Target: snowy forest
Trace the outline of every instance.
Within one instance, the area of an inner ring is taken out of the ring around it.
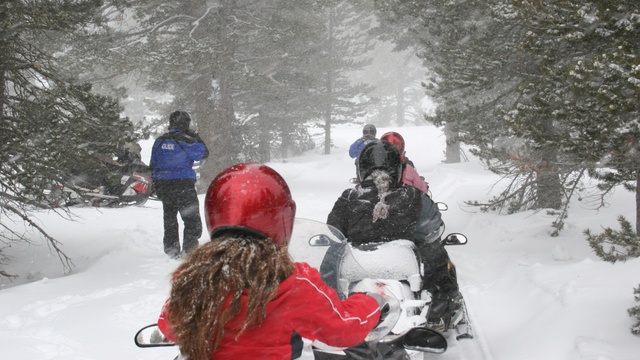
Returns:
[[[60,247],[60,242],[34,219],[34,213],[43,209],[55,211],[64,221],[74,219],[73,209],[53,203],[47,192],[54,183],[66,183],[80,171],[99,172],[103,159],[112,157],[118,143],[146,141],[166,130],[170,110],[186,109],[193,118],[192,124],[211,149],[211,157],[199,167],[198,189],[202,194],[215,175],[232,164],[249,161],[263,163],[292,158],[310,150],[329,156],[335,148],[333,131],[338,125],[371,123],[379,127],[438,126],[446,138],[443,163],[456,164],[475,157],[501,180],[500,191],[489,199],[467,198],[465,204],[484,212],[512,214],[533,210],[544,212],[552,227],[549,237],[561,236],[573,201],[589,202],[595,209],[605,206],[608,194],[622,187],[635,197],[635,219],[620,215],[617,227],[604,227],[604,232],[585,230],[583,237],[602,260],[613,263],[640,257],[640,121],[640,2],[628,0],[130,0],[2,0],[0,10],[0,277],[10,279],[13,275],[3,269],[11,260],[2,250],[28,238],[11,224],[22,221],[45,237],[64,267],[70,267],[71,260]],[[628,311],[640,321],[639,306]],[[636,301],[640,301],[640,287],[636,289]]]

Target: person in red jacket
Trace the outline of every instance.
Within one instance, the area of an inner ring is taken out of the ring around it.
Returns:
[[[395,145],[402,155],[402,160],[405,165],[405,168],[403,173],[402,182],[407,185],[415,187],[421,190],[428,195],[428,183],[421,178],[411,161],[406,157],[405,146],[405,142],[402,136],[396,132],[388,132],[382,135],[381,140],[385,140]]]
[[[336,292],[322,281],[318,271],[305,263],[296,263],[291,260],[287,248],[292,232],[296,207],[286,182],[275,170],[263,165],[246,163],[232,166],[219,174],[210,184],[205,200],[205,218],[211,241],[192,251],[173,274],[171,295],[164,307],[158,325],[163,334],[178,345],[182,353],[190,360],[229,359],[295,359],[311,351],[311,342],[316,341],[335,347],[348,347],[361,343],[380,320],[380,306],[375,298],[364,294],[355,294],[341,301]]]

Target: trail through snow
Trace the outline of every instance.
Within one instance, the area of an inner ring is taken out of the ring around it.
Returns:
[[[442,355],[429,355],[427,359],[462,360],[480,354],[486,360],[635,360],[640,357],[640,339],[628,330],[634,322],[625,311],[635,305],[633,290],[640,282],[640,258],[613,265],[603,262],[592,252],[582,234],[585,228],[600,233],[601,226],[618,228],[616,218],[619,214],[633,220],[635,213],[634,195],[621,189],[607,199],[607,207],[598,211],[591,209],[585,201],[572,203],[565,229],[555,239],[549,236],[552,218],[543,211],[503,215],[482,212],[463,203],[468,200],[484,200],[496,194],[500,186],[492,187],[498,178],[484,169],[477,159],[458,164],[442,164],[445,141],[441,131],[432,126],[378,129],[378,135],[391,130],[400,132],[405,137],[407,154],[430,185],[434,200],[447,203],[450,209],[443,214],[447,232],[462,232],[470,238],[468,245],[447,248],[457,267],[461,289],[467,302],[477,339],[452,341],[450,350]],[[61,241],[63,250],[72,258],[75,265],[72,272],[65,275],[58,259],[39,236],[28,229],[32,244],[14,244],[2,252],[15,260],[5,271],[21,276],[13,282],[0,280],[0,346],[2,358],[16,360],[58,360],[172,359],[178,353],[175,348],[140,349],[133,344],[133,336],[138,329],[155,321],[168,294],[170,273],[177,267],[178,261],[169,259],[162,251],[162,211],[160,202],[150,201],[145,206],[116,209],[74,208],[78,221],[68,222],[51,212],[37,212],[38,223],[51,235]],[[283,175],[290,186],[298,209],[297,216],[324,222],[335,201],[355,174],[354,162],[348,155],[348,146],[361,135],[361,126],[341,125],[334,129],[334,147],[331,155],[319,155],[319,148],[300,156],[268,164]],[[149,161],[149,141],[143,144],[143,160]],[[22,223],[15,222],[12,228],[23,229]]]

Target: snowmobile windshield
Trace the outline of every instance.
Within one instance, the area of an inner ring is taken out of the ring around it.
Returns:
[[[332,248],[346,242],[344,235],[338,230],[331,226],[318,221],[306,219],[295,218],[291,239],[287,250],[295,262],[304,262],[319,270],[327,252]]]
[[[350,282],[367,278],[375,278],[372,273],[365,270],[354,257],[344,235],[337,229],[329,225],[313,220],[296,218],[288,250],[294,261],[307,263],[319,271],[324,282],[336,290],[341,299],[347,298],[350,292],[348,286]]]

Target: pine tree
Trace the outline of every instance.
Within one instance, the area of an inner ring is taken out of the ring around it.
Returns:
[[[635,319],[639,321],[631,327],[631,332],[636,335],[640,335],[640,305],[628,309],[628,313],[630,317],[635,317]],[[635,301],[640,303],[640,286],[639,284],[638,288],[634,288],[634,293]]]
[[[376,4],[381,23],[380,36],[395,42],[399,49],[414,48],[417,55],[432,72],[428,77],[423,78],[425,89],[438,105],[436,114],[428,119],[438,125],[447,125],[447,146],[458,146],[460,140],[476,146],[483,156],[496,156],[491,152],[495,138],[510,136],[509,130],[499,116],[500,109],[514,101],[513,91],[524,73],[520,68],[527,64],[524,58],[514,62],[516,40],[522,30],[511,20],[509,11],[496,8],[496,1],[481,1],[447,2],[431,0],[414,1],[402,0],[377,0]]]
[[[533,3],[521,1],[522,16],[528,21],[530,30],[522,46],[539,57],[544,75],[535,81],[524,82],[519,89],[527,100],[520,102],[507,117],[512,126],[517,127],[522,137],[532,139],[536,145],[546,144],[555,149],[564,174],[587,174],[600,180],[601,197],[621,183],[628,189],[637,193],[636,229],[640,223],[639,210],[640,198],[636,190],[638,176],[637,141],[640,131],[637,121],[640,107],[639,80],[637,73],[639,45],[637,41],[640,28],[639,5],[625,1],[600,0],[591,2],[574,1]]]
[[[11,229],[7,223],[16,218],[34,228],[48,240],[68,271],[72,261],[62,252],[59,242],[48,234],[33,219],[34,210],[55,206],[47,196],[47,190],[55,183],[66,184],[78,168],[97,168],[101,157],[111,157],[117,141],[135,140],[136,132],[130,121],[120,116],[121,108],[116,100],[91,93],[91,84],[77,84],[59,71],[59,64],[50,49],[56,49],[52,44],[68,34],[84,29],[99,13],[102,1],[88,0],[84,1],[4,1],[0,6],[0,123],[0,212],[2,210],[0,240],[7,245],[14,241],[26,241],[25,235]],[[55,209],[62,215],[69,215],[65,209]],[[0,254],[0,264],[8,260]]]
[[[328,24],[325,10],[337,2],[332,0],[300,1],[272,1],[224,0],[212,5],[204,2],[171,0],[161,1],[138,0],[130,2],[135,15],[135,26],[116,37],[116,54],[122,52],[132,68],[140,69],[144,75],[141,79],[151,91],[171,94],[171,102],[160,107],[165,114],[174,108],[183,108],[190,112],[194,120],[192,126],[196,127],[213,154],[201,167],[201,185],[206,184],[221,170],[238,161],[269,161],[272,155],[285,156],[307,150],[314,145],[304,123],[310,121],[326,121],[329,107],[333,112],[332,122],[343,120],[342,111],[355,107],[353,99],[359,92],[342,84],[343,73],[353,62],[342,54],[328,62],[329,54],[339,46],[327,42]],[[359,51],[360,43],[344,38],[342,42]],[[339,76],[328,81],[327,65]],[[159,131],[167,124],[165,116],[156,125]],[[334,95],[326,96],[329,87]]]
[[[503,176],[508,182],[502,193],[484,204],[486,209],[506,209],[510,212],[531,209],[548,209],[557,216],[554,234],[562,228],[571,198],[583,188],[583,180],[587,175],[599,179],[602,196],[621,183],[634,192],[637,187],[636,139],[638,135],[637,54],[638,20],[636,4],[621,0],[575,1],[545,1],[511,0],[448,2],[430,1],[380,0],[376,2],[384,26],[390,28],[399,47],[416,47],[422,50],[421,56],[436,74],[427,87],[439,105],[432,122],[446,126],[454,139],[448,139],[448,145],[458,139],[472,146],[471,151],[485,161],[489,169]],[[640,210],[635,221],[640,224]]]
[[[425,123],[422,101],[426,97],[422,84],[427,69],[421,66],[421,62],[412,51],[393,51],[395,44],[385,41],[377,41],[373,50],[365,56],[372,58],[371,63],[352,75],[352,82],[368,83],[373,89],[368,95],[371,101],[367,111],[365,122],[381,127],[386,127],[393,123],[401,127],[407,123],[418,124]]]
[[[429,120],[445,127],[447,138],[447,161],[460,161],[459,141],[472,145],[471,152],[483,159],[489,168],[511,182],[503,193],[486,204],[487,208],[517,211],[546,208],[560,209],[563,194],[559,169],[554,165],[558,162],[556,150],[549,145],[535,143],[530,139],[520,136],[519,129],[505,121],[504,115],[521,96],[515,91],[521,83],[539,78],[542,73],[536,55],[519,48],[527,29],[517,8],[505,1],[472,1],[458,2],[389,0],[376,2],[386,28],[401,28],[394,37],[399,47],[415,47],[427,66],[433,69],[434,75],[424,83],[427,91],[435,100],[438,105],[436,112]],[[410,31],[402,30],[408,26]]]
[[[373,47],[366,31],[372,27],[373,15],[371,10],[366,2],[350,0],[325,0],[320,16],[324,22],[324,29],[320,34],[320,41],[311,62],[314,72],[317,76],[310,90],[314,93],[315,105],[311,109],[322,118],[320,126],[324,129],[323,154],[329,154],[332,146],[331,135],[332,125],[354,121],[359,117],[363,116],[366,106],[366,95],[373,89],[365,83],[352,84],[349,74],[360,69],[371,62],[367,59],[363,59],[361,55],[368,52]]]
[[[585,230],[584,233],[590,246],[599,257],[605,261],[613,263],[617,261],[625,261],[630,258],[635,258],[640,257],[640,236],[637,235],[632,226],[622,215],[618,219],[621,226],[621,231],[616,231],[610,228],[605,228],[603,233],[596,235],[591,234],[590,230]]]

